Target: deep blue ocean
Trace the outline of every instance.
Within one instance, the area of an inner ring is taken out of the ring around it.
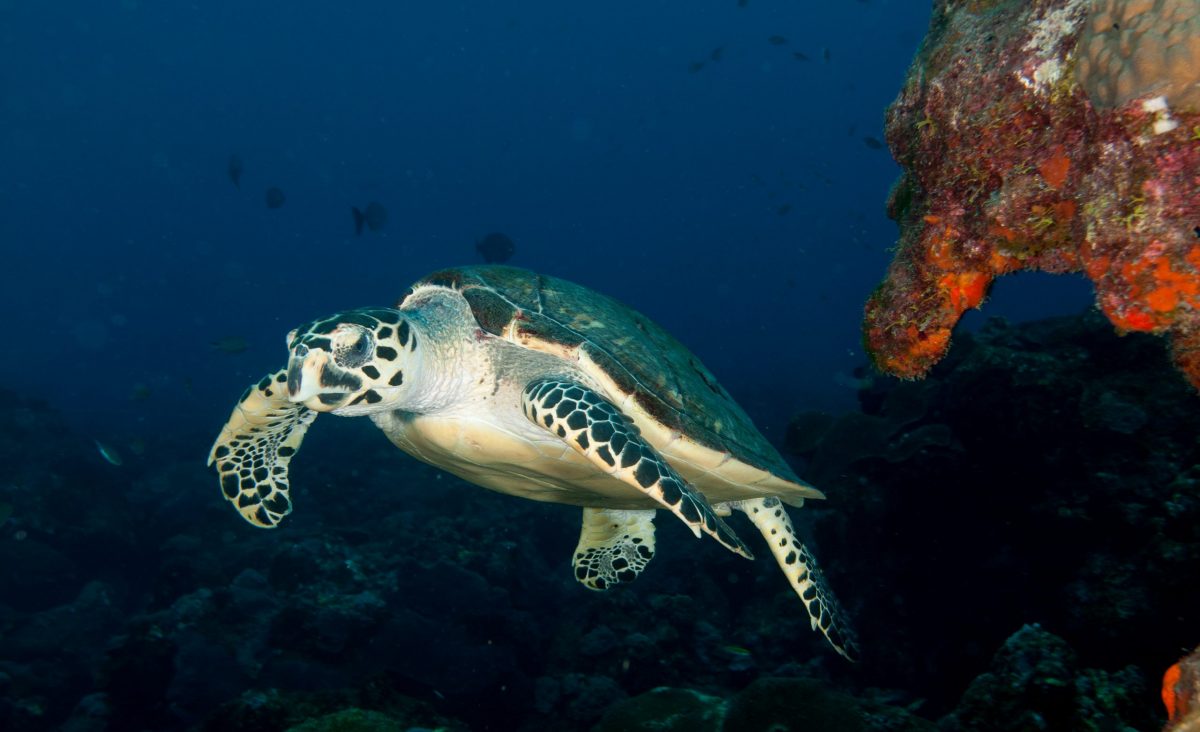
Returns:
[[[439,536],[467,604],[512,603],[521,621],[504,632],[505,668],[520,669],[523,700],[487,713],[490,685],[453,694],[420,674],[362,660],[361,648],[438,630],[380,630],[383,617],[454,615],[443,608],[410,609],[401,590],[340,590],[358,600],[340,645],[304,646],[280,627],[326,627],[287,615],[289,598],[324,561],[368,574],[376,527],[350,528],[345,516],[259,533],[229,510],[204,459],[242,389],[287,364],[287,331],[319,316],[354,307],[393,304],[411,282],[439,268],[484,262],[475,243],[499,231],[516,244],[509,263],[578,282],[635,306],[690,347],[782,451],[790,421],[799,413],[851,414],[874,402],[860,327],[864,301],[885,274],[898,233],[884,211],[889,188],[900,172],[883,141],[884,110],[898,92],[929,23],[929,3],[918,0],[561,2],[232,2],[225,0],[0,0],[0,304],[8,330],[0,386],[19,409],[8,413],[9,494],[0,495],[0,543],[37,541],[43,554],[8,554],[0,588],[0,636],[19,634],[99,581],[122,617],[77,640],[88,656],[57,680],[25,683],[21,674],[67,663],[35,645],[0,652],[0,725],[15,729],[288,729],[301,720],[235,726],[221,706],[270,690],[359,689],[345,705],[405,718],[394,700],[372,706],[366,680],[386,671],[394,693],[481,729],[591,729],[608,705],[661,685],[732,694],[761,676],[805,677],[806,662],[835,669],[813,675],[875,700],[944,715],[1009,635],[1042,617],[1023,606],[1005,615],[948,667],[926,659],[906,697],[878,689],[907,688],[893,657],[887,677],[853,677],[820,643],[766,555],[736,593],[763,593],[754,608],[709,587],[739,566],[713,543],[681,550],[695,574],[647,576],[617,601],[576,588],[568,564],[577,519],[566,516],[528,547],[516,546],[551,509],[486,494],[468,513],[514,510],[512,534],[452,533],[459,502],[425,500],[448,481],[387,444],[362,420],[319,419],[310,462],[292,464],[311,517],[349,491],[364,516],[413,511],[387,531]],[[686,644],[617,626],[576,654],[546,640],[562,625],[639,608],[658,618],[704,617],[715,635],[695,656],[679,650],[670,672],[629,680],[611,649],[645,643],[642,660]],[[1093,293],[1082,277],[1018,275],[997,282],[982,313],[970,313],[960,330],[978,332],[992,315],[1016,324],[1089,311]],[[176,638],[158,615],[203,590],[246,603],[245,621],[267,606],[285,617],[248,646],[221,636],[218,621],[194,623],[197,639]],[[119,673],[155,656],[174,680],[141,708]],[[873,578],[835,569],[854,543],[822,555],[848,608],[862,613]],[[517,566],[473,565],[477,552],[517,564],[534,551],[554,575],[537,582],[504,580]],[[71,506],[70,531],[27,513],[57,498],[20,493],[41,481]],[[781,607],[804,646],[757,647]],[[907,469],[889,452],[885,467],[940,495],[936,463]],[[249,579],[226,553],[241,540],[265,560]],[[386,208],[386,224],[356,235],[353,208]],[[281,552],[319,545],[320,562],[290,570]],[[459,648],[478,648],[489,620],[461,622]],[[662,558],[687,532],[671,525],[659,535]],[[971,456],[979,444],[961,436],[935,444]],[[817,458],[800,450],[785,453],[804,478]],[[968,596],[964,568],[946,583],[948,598]],[[423,660],[478,668],[466,653],[439,661],[436,643]],[[763,631],[747,640],[728,630],[749,616]],[[887,648],[886,621],[875,619],[865,639]],[[692,663],[721,666],[724,676],[688,677]],[[312,665],[262,671],[280,654]],[[446,589],[424,578],[412,592],[434,597]],[[270,580],[254,602],[237,594],[265,577]],[[228,682],[195,699],[186,694],[220,676]],[[120,467],[101,459],[96,440],[122,455]],[[829,525],[839,526],[836,485],[829,493]],[[422,477],[398,486],[370,471]],[[1019,500],[1037,504],[1040,485],[1024,485]],[[851,567],[868,571],[873,561],[862,546]],[[569,699],[600,699],[599,709],[578,709]],[[850,480],[849,458],[828,473]],[[212,563],[180,571],[185,555]],[[896,606],[899,625],[922,614]],[[220,664],[201,650],[230,647]],[[313,709],[312,720],[338,710],[335,704]],[[949,407],[930,421],[954,425]],[[282,205],[267,205],[272,187],[283,193]],[[921,551],[957,553],[950,542]],[[743,650],[760,661],[746,673]]]
[[[929,19],[921,2],[845,2],[813,9],[786,2],[665,2],[586,6],[545,3],[325,3],[21,2],[3,2],[0,191],[7,214],[0,219],[5,265],[1,307],[39,325],[2,374],[9,387],[41,396],[100,437],[116,427],[158,431],[164,423],[214,423],[225,417],[226,396],[281,364],[288,330],[324,313],[363,305],[391,304],[410,283],[434,269],[481,261],[473,243],[492,231],[504,232],[517,244],[511,263],[587,284],[639,308],[689,345],[740,399],[773,420],[797,407],[846,408],[854,395],[834,379],[865,363],[858,329],[864,300],[884,273],[897,234],[883,211],[888,188],[899,172],[886,150],[869,147],[863,138],[882,140],[883,110],[896,94]],[[1087,288],[1058,279],[1019,295],[1001,282],[988,313],[1024,316],[1082,309],[1090,300]],[[351,209],[371,201],[387,207],[388,224],[375,235],[355,237]],[[226,338],[244,339],[248,349],[232,356],[209,345]],[[273,186],[286,193],[283,207],[268,209],[263,196]],[[233,155],[243,162],[239,190],[226,174]],[[87,377],[64,378],[59,368],[83,371]],[[130,404],[135,389],[151,397]]]

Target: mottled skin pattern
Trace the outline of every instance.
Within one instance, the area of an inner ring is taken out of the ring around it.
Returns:
[[[288,335],[289,366],[257,383],[239,402],[210,452],[225,495],[252,524],[272,528],[289,512],[287,464],[317,412],[369,417],[402,450],[478,485],[516,496],[583,507],[583,524],[572,562],[577,580],[598,591],[635,579],[654,555],[654,509],[665,508],[694,531],[749,559],[752,553],[722,518],[735,509],[745,512],[771,545],[773,555],[819,631],[847,658],[855,655],[855,644],[813,558],[796,535],[780,499],[797,505],[823,494],[798,480],[777,453],[696,358],[648,319],[612,300],[567,282],[508,267],[486,266],[443,271],[417,283],[396,308],[363,308],[312,321]]]
[[[574,554],[572,563],[576,579],[590,589],[602,591],[619,584],[631,582],[645,569],[655,552],[655,535],[652,523],[656,510],[632,511],[584,508],[580,540]]]
[[[782,503],[776,498],[764,498],[744,501],[731,505],[747,515],[763,535],[789,581],[808,609],[813,629],[822,632],[836,648],[853,645],[853,634],[846,625],[845,617],[825,581],[814,556],[800,540]]]
[[[889,199],[889,214],[900,223],[901,236],[886,278],[866,304],[864,334],[867,348],[879,369],[906,378],[922,377],[948,350],[952,329],[966,310],[981,306],[993,278],[1019,270],[1085,274],[1095,285],[1098,305],[1119,331],[1146,331],[1169,336],[1177,364],[1194,385],[1200,386],[1200,115],[1193,110],[1159,109],[1142,97],[1115,109],[1096,109],[1074,78],[1075,50],[1090,4],[1076,0],[1000,0],[984,3],[953,3],[937,0],[929,32],[900,94],[887,112],[887,142],[904,171]]]
[[[208,463],[217,467],[223,494],[249,522],[264,528],[273,528],[292,510],[287,479],[287,467],[317,413],[301,405],[293,404],[286,399],[286,370],[265,377],[255,385],[246,390],[210,452]]]

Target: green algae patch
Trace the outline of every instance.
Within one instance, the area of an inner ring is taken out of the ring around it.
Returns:
[[[307,721],[299,725],[289,728],[286,732],[404,732],[410,727],[383,713],[355,708],[350,708]]]
[[[613,705],[598,724],[593,728],[592,732],[721,732],[727,702],[721,699],[690,690],[665,687],[661,687]]]

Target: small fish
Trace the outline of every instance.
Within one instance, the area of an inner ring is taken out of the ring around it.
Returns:
[[[783,204],[776,209],[777,215],[782,216],[786,215],[790,212],[792,208],[791,204]]]
[[[748,4],[749,0],[737,0],[737,6],[740,8],[744,8],[748,6]]]
[[[882,149],[884,146],[882,142],[876,138],[871,136],[865,136],[861,139],[867,147],[873,149]]]
[[[723,52],[723,47],[718,47],[711,51],[709,57],[711,61],[718,62],[722,60]]]
[[[777,46],[784,45],[788,44],[788,40],[784,37],[780,35],[772,35],[767,39],[770,44]]]
[[[248,350],[248,344],[246,340],[240,337],[226,337],[210,342],[210,347],[214,350],[229,354],[238,354]]]
[[[98,440],[94,440],[95,445],[99,453],[104,460],[110,464],[118,467],[123,465],[123,460],[120,455],[115,449],[110,446],[105,444]]]
[[[0,525],[3,525],[11,516],[13,512],[13,507],[11,503],[4,502],[0,502]]]
[[[240,181],[243,170],[243,165],[242,161],[238,155],[234,154],[229,157],[227,168],[227,175],[236,188],[240,189]]]
[[[689,72],[693,74],[697,73],[702,70],[705,65],[705,61],[695,61],[690,63],[688,68]]]
[[[747,648],[740,646],[731,644],[727,644],[720,647],[722,651],[734,656],[744,657],[748,657],[752,656],[752,652]]]
[[[279,187],[270,187],[265,193],[265,200],[266,206],[270,209],[277,209],[283,206],[286,200],[284,192]]]
[[[806,62],[811,59],[804,53],[799,51],[795,51],[791,54],[795,60],[800,61]]]
[[[362,235],[364,225],[372,232],[377,232],[383,228],[387,220],[387,209],[378,202],[372,201],[366,206],[364,210],[360,210],[356,207],[352,207],[352,212],[354,219],[356,235]]]
[[[830,49],[826,47],[822,49],[822,58],[825,63],[829,63],[831,60],[831,53]]]
[[[507,236],[498,232],[492,232],[476,243],[476,249],[484,258],[486,263],[502,263],[507,261],[515,254],[515,243]]]

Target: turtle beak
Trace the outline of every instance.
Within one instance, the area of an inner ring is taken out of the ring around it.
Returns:
[[[331,412],[342,406],[350,396],[362,388],[361,378],[334,365],[328,352],[322,349],[311,349],[301,343],[293,349],[287,371],[287,383],[289,400],[294,403],[301,403],[317,412]]]
[[[294,403],[305,403],[317,397],[321,390],[321,375],[328,360],[328,354],[321,350],[311,351],[304,345],[299,345],[294,349],[289,360],[287,375],[287,384],[289,400]]]

